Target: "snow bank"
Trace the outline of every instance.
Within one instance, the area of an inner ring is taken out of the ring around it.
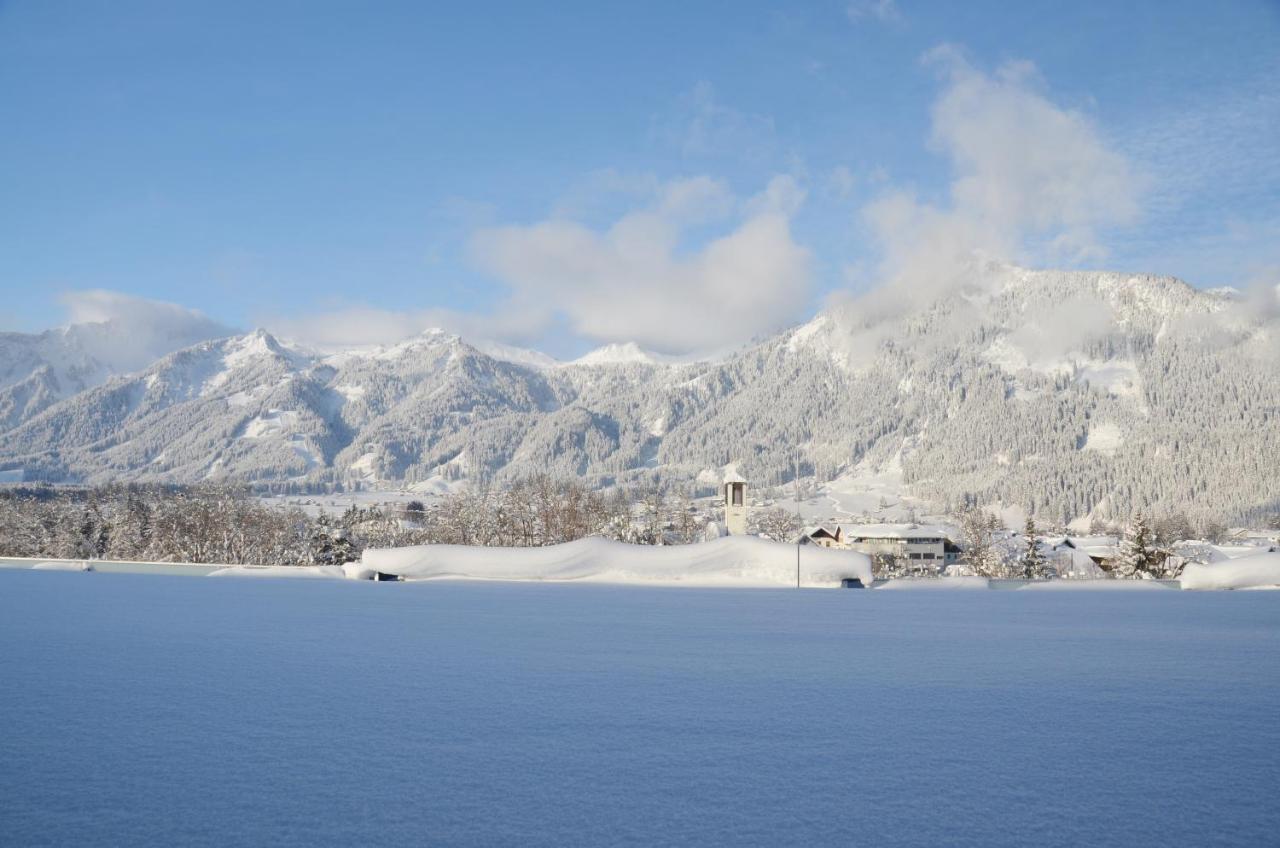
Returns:
[[[1280,587],[1280,552],[1266,552],[1207,564],[1189,563],[1184,569],[1180,578],[1182,589],[1238,589],[1272,587]]]
[[[798,550],[803,586],[839,586],[842,578],[859,578],[868,586],[872,580],[870,558],[861,553],[774,542],[756,537],[734,536],[688,545],[662,546],[631,545],[595,537],[547,547],[504,548],[440,545],[365,550],[362,560],[364,568],[403,576],[409,579],[444,578],[499,580],[537,580],[707,587],[762,587],[795,586]]]
[[[212,571],[206,576],[213,577],[276,577],[299,578],[334,578],[341,579],[347,576],[341,566],[233,566]]]
[[[903,578],[893,579],[876,588],[880,590],[985,590],[990,588],[989,578],[973,576],[954,576],[935,578]]]
[[[1175,588],[1164,583],[1154,580],[1090,579],[1060,579],[1034,582],[1019,587],[1018,591],[1032,590],[1037,591],[1104,591],[1163,590]]]
[[[91,564],[86,561],[48,561],[46,562],[40,562],[30,567],[34,570],[63,571],[82,572],[93,571]]]
[[[362,580],[371,580],[375,577],[376,569],[366,566],[360,561],[347,563],[341,566],[344,576],[349,579]]]

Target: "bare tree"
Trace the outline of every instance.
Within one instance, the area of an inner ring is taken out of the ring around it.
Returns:
[[[801,522],[796,514],[781,507],[775,507],[767,510],[752,512],[751,517],[752,531],[775,541],[784,542],[793,542],[801,527]]]

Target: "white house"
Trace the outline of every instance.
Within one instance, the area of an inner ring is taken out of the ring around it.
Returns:
[[[947,531],[939,527],[914,524],[876,524],[872,525],[838,524],[833,526],[814,528],[808,535],[813,543],[828,547],[853,550],[869,555],[884,555],[912,562],[923,567],[941,569],[958,561],[961,551],[951,540]]]

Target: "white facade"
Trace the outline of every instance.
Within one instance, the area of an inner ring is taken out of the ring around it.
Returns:
[[[908,524],[881,524],[877,525],[836,525],[834,529],[820,528],[809,534],[815,543],[828,547],[854,550],[871,556],[882,555],[894,557],[922,567],[941,569],[959,560],[959,551],[950,541],[948,533],[940,528]]]
[[[747,535],[748,529],[748,511],[746,487],[746,481],[734,472],[726,475],[722,490],[724,500],[725,518],[725,528],[729,535]]]

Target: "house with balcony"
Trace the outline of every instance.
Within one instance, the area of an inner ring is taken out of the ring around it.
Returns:
[[[942,528],[913,524],[839,524],[811,529],[807,536],[812,543],[828,547],[853,550],[872,556],[881,555],[907,561],[914,565],[940,570],[958,561],[961,553],[960,548],[950,539],[949,532]]]

